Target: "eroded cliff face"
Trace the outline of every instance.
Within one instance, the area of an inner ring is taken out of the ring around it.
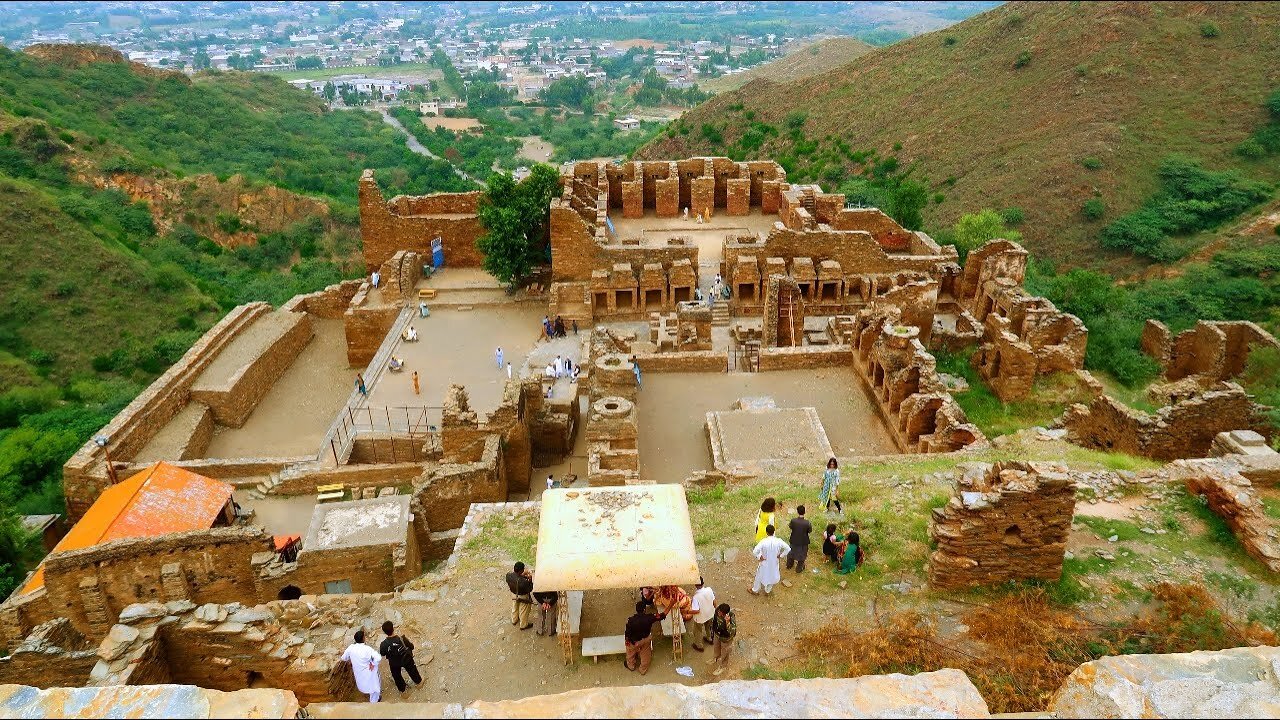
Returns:
[[[255,185],[237,174],[222,182],[210,173],[181,178],[154,178],[128,173],[95,174],[86,167],[81,174],[81,180],[100,189],[113,188],[125,193],[133,200],[147,202],[158,232],[162,234],[169,232],[175,224],[185,223],[225,248],[255,243],[259,234],[280,231],[312,217],[320,217],[328,221],[330,210],[325,202],[267,184]],[[218,223],[218,216],[235,216],[240,228],[230,232]]]
[[[98,62],[105,63],[128,64],[136,74],[156,77],[173,77],[189,84],[191,79],[179,71],[161,70],[128,60],[122,53],[108,46],[89,44],[73,44],[39,43],[25,47],[24,52],[36,58],[68,67],[79,67]]]

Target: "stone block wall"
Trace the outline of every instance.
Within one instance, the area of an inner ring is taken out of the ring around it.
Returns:
[[[726,214],[732,216],[744,216],[750,214],[751,192],[751,180],[747,178],[736,178],[727,180]]]
[[[389,304],[417,304],[416,284],[422,278],[422,267],[430,258],[413,251],[403,250],[397,252],[380,266],[380,287],[384,303]]]
[[[314,329],[309,314],[278,311],[274,314],[263,318],[259,322],[270,322],[279,326],[260,329],[249,328],[248,332],[270,332],[274,334],[272,341],[261,347],[258,354],[245,360],[244,364],[228,377],[212,378],[200,378],[191,388],[190,399],[208,406],[219,425],[230,427],[241,427],[260,401],[283,374],[314,336]]]
[[[707,218],[714,212],[715,204],[715,178],[702,176],[693,178],[690,189],[690,196],[689,205],[691,216],[700,215]]]
[[[41,688],[84,685],[98,659],[97,653],[66,618],[55,618],[37,626],[6,655],[0,658],[0,684],[18,683]]]
[[[1245,429],[1252,430],[1269,439],[1273,430],[1261,415],[1259,406],[1254,403],[1240,386],[1233,383],[1222,383],[1217,389],[1204,392],[1170,406],[1163,407],[1154,415],[1133,409],[1106,395],[1097,396],[1089,405],[1077,404],[1071,406],[1059,421],[1067,429],[1069,441],[1087,448],[1122,452],[1160,460],[1207,457],[1215,437],[1220,432]]]
[[[938,548],[929,557],[928,578],[931,588],[956,589],[1028,579],[1056,580],[1061,577],[1064,555],[1074,512],[1076,488],[1063,467],[1033,463],[1010,462],[993,465],[975,464],[962,468],[952,497],[944,507],[933,509],[928,535]]]
[[[343,318],[348,360],[349,365],[354,368],[363,368],[374,358],[404,308],[403,304],[369,304],[368,299],[369,286],[366,281],[354,297]]]
[[[478,461],[464,463],[444,463],[428,469],[421,477],[414,481],[412,508],[416,522],[426,523],[419,531],[439,532],[460,527],[472,502],[502,502],[508,498],[508,488],[500,438],[496,433],[486,436]],[[430,543],[430,537],[418,536],[419,547],[426,548]]]
[[[193,383],[223,349],[260,317],[272,312],[271,305],[256,302],[236,307],[205,334],[173,365],[95,435],[104,435],[110,438],[109,450],[115,463],[128,463],[187,404]],[[110,482],[103,450],[90,439],[63,465],[63,484],[69,522],[78,520]]]
[[[1280,349],[1280,341],[1254,323],[1239,321],[1198,321],[1195,326],[1171,338],[1168,327],[1156,320],[1148,320],[1144,328],[1142,339],[1143,350],[1161,364],[1164,379],[1171,382],[1192,378],[1200,387],[1209,387],[1215,383],[1235,378],[1242,373],[1252,350],[1262,347]]]
[[[358,279],[344,281],[313,293],[294,296],[279,309],[289,312],[304,312],[316,318],[325,319],[342,319],[352,299],[361,287],[363,281]]]
[[[851,349],[849,345],[831,345],[761,348],[759,356],[759,364],[758,371],[761,372],[846,366],[849,362]]]
[[[852,364],[864,382],[864,389],[874,401],[898,447],[904,452],[945,452],[986,445],[986,438],[955,402],[936,372],[936,362],[919,341],[917,328],[899,324],[899,311],[893,307],[860,310],[849,321],[841,323],[841,335],[850,337],[852,346]]]
[[[463,193],[443,193],[418,197],[399,196],[386,202],[372,170],[365,170],[359,182],[359,204],[364,261],[368,271],[379,267],[397,252],[403,250],[413,251],[424,257],[431,257],[431,241],[438,237],[442,239],[445,265],[457,267],[478,267],[483,257],[475,243],[485,232],[476,213],[481,195],[479,191]]]
[[[623,218],[640,218],[644,216],[644,194],[643,182],[636,180],[621,183]]]
[[[28,627],[58,617],[66,617],[78,631],[91,639],[100,639],[124,608],[133,603],[187,599],[196,602],[257,602],[251,562],[253,554],[270,548],[270,537],[262,528],[237,527],[169,534],[156,537],[119,540],[79,550],[55,553],[45,558],[44,567],[48,617],[26,617],[23,623]],[[174,566],[185,580],[185,584],[165,583],[166,566]],[[168,597],[165,589],[183,586],[190,594],[186,597]]]
[[[1274,539],[1280,531],[1280,525],[1268,517],[1260,497],[1254,489],[1252,482],[1243,476],[1231,461],[1215,460],[1176,461],[1171,467],[1173,478],[1182,480],[1189,494],[1205,497],[1209,508],[1226,522],[1247,553],[1261,562],[1272,572],[1280,572],[1280,544]]]
[[[671,218],[679,216],[681,212],[680,201],[680,181],[678,176],[656,180],[654,184],[655,190],[655,214],[661,218]]]

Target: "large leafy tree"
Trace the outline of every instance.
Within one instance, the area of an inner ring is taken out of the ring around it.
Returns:
[[[559,173],[548,165],[538,164],[533,167],[530,176],[517,184],[510,174],[498,173],[490,176],[486,194],[480,205],[478,215],[487,232],[478,240],[478,247],[484,254],[483,268],[503,283],[513,284],[527,277],[535,265],[544,260],[549,221],[549,205],[552,199],[559,194]]]

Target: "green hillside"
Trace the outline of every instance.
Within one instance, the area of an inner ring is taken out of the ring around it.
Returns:
[[[1033,253],[1065,263],[1134,270],[1142,266],[1127,253],[1099,251],[1100,230],[1117,217],[1142,205],[1160,186],[1157,168],[1171,154],[1187,155],[1211,169],[1237,169],[1245,176],[1273,183],[1280,178],[1279,154],[1248,146],[1248,139],[1268,122],[1265,100],[1280,84],[1280,5],[1273,3],[1014,3],[1002,6],[945,29],[879,49],[827,73],[781,84],[760,79],[696,108],[636,154],[647,159],[720,152],[738,158],[777,157],[794,179],[839,188],[853,178],[908,172],[929,188],[923,226],[931,231],[949,227],[962,215],[985,207],[1021,209],[1023,238]]]
[[[841,36],[822,40],[800,47],[777,59],[743,72],[697,83],[701,89],[714,93],[719,93],[735,90],[752,80],[760,78],[774,82],[787,82],[819,74],[842,66],[876,48],[854,37]]]
[[[0,596],[28,560],[9,513],[58,512],[61,508],[61,466],[74,450],[180,355],[231,306],[257,299],[274,303],[362,273],[356,201],[358,175],[364,167],[378,168],[389,193],[419,193],[471,189],[447,164],[408,151],[404,137],[371,112],[329,112],[320,101],[274,77],[235,73],[198,75],[194,80],[129,64],[116,51],[88,46],[41,46],[26,54],[0,48],[0,264],[0,433]],[[287,217],[270,231],[245,226],[233,210],[217,203],[271,184],[321,201],[294,204],[317,212]],[[197,192],[188,202],[174,198],[159,232],[154,208],[111,186],[146,189],[154,181],[168,193]],[[202,173],[246,178],[229,193],[211,192],[210,182],[175,182]],[[219,228],[247,244],[224,247],[197,229]]]

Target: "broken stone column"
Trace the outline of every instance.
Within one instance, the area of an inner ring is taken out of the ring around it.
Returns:
[[[1061,466],[1038,463],[1007,462],[994,465],[972,464],[963,466],[952,497],[945,507],[934,509],[929,528],[930,537],[938,546],[929,559],[928,579],[932,588],[955,589],[1027,579],[1057,580],[1060,576],[1075,505],[1074,484]]]

